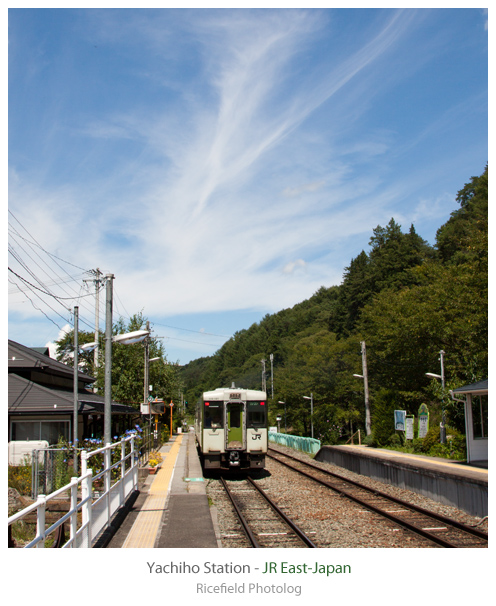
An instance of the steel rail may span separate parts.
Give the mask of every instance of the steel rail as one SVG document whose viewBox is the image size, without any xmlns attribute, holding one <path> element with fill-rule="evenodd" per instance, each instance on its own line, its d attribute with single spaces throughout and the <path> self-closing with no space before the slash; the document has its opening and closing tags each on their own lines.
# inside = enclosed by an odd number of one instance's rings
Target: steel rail
<svg viewBox="0 0 496 606">
<path fill-rule="evenodd" d="M 247 479 L 256 489 L 264 498 L 268 503 L 274 510 L 283 520 L 297 535 L 308 547 L 313 548 L 318 548 L 305 533 L 289 518 L 286 515 L 268 496 L 249 476 Z"/>
<path fill-rule="evenodd" d="M 289 468 L 305 476 L 314 481 L 323 485 L 368 509 L 411 531 L 445 548 L 455 548 L 458 546 L 425 530 L 413 524 L 402 518 L 384 510 L 360 498 L 353 495 L 347 491 L 332 484 L 316 477 L 281 460 L 269 454 L 270 457 Z M 349 481 L 342 477 L 335 476 L 345 482 Z M 380 496 L 378 492 L 369 489 L 369 491 Z M 361 488 L 365 488 L 354 481 L 353 483 Z M 403 506 L 408 507 L 408 503 L 405 502 Z"/>
<path fill-rule="evenodd" d="M 237 515 L 248 538 L 253 548 L 260 548 L 260 545 L 255 537 L 248 524 L 245 518 L 237 504 L 224 478 L 221 475 L 220 479 L 223 486 L 232 503 Z"/>
<path fill-rule="evenodd" d="M 250 477 L 245 477 L 252 487 L 253 486 L 277 514 L 291 529 L 307 547 L 312 548 L 318 547 L 305 534 L 270 498 Z M 247 521 L 237 504 L 235 499 L 224 478 L 221 476 L 221 482 L 232 503 L 248 538 L 253 547 L 260 548 L 261 546 L 258 542 Z"/>
<path fill-rule="evenodd" d="M 269 449 L 274 452 L 325 474 L 348 483 L 380 497 L 385 498 L 391 501 L 441 522 L 449 525 L 467 533 L 482 539 L 488 541 L 488 534 L 475 528 L 459 522 L 441 514 L 436 513 L 393 496 L 375 489 L 371 488 L 356 481 L 347 478 L 331 471 L 322 469 L 315 465 L 274 449 Z M 277 460 L 277 458 L 267 452 L 267 456 Z M 283 461 L 278 461 L 284 464 Z"/>
</svg>

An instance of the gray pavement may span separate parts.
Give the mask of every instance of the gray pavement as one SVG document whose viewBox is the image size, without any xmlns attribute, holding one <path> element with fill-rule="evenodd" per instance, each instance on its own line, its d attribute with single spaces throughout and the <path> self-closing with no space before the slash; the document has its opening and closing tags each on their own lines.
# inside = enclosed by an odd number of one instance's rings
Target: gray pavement
<svg viewBox="0 0 496 606">
<path fill-rule="evenodd" d="M 216 519 L 216 511 L 209 506 L 206 490 L 206 482 L 196 448 L 194 432 L 183 434 L 181 445 L 177 458 L 159 531 L 155 543 L 155 548 L 216 548 L 221 547 Z M 149 475 L 146 480 L 133 504 L 128 509 L 127 514 L 107 546 L 111 548 L 121 548 L 145 502 L 155 475 Z M 168 453 L 176 438 L 175 437 L 161 448 L 161 453 Z"/>
</svg>

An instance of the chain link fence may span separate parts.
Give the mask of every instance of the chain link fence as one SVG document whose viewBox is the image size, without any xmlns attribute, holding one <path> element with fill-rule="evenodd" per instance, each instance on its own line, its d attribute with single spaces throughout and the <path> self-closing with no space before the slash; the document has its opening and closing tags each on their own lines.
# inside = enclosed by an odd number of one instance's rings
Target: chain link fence
<svg viewBox="0 0 496 606">
<path fill-rule="evenodd" d="M 35 499 L 42 494 L 47 495 L 57 490 L 61 487 L 69 483 L 71 478 L 78 475 L 74 465 L 74 449 L 66 447 L 49 447 L 41 449 L 33 449 L 31 457 L 31 497 Z M 157 450 L 164 442 L 168 441 L 167 427 L 160 423 L 156 425 L 147 424 L 142 428 L 136 447 L 140 467 L 146 467 L 150 452 Z M 77 449 L 78 461 L 77 470 L 81 470 L 80 454 L 83 449 Z"/>
</svg>

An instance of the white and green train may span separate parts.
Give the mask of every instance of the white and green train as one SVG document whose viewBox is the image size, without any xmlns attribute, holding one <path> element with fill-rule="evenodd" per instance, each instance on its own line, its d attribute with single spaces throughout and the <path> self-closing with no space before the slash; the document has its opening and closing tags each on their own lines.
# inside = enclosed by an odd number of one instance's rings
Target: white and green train
<svg viewBox="0 0 496 606">
<path fill-rule="evenodd" d="M 267 392 L 233 387 L 229 388 L 221 388 L 203 393 L 196 410 L 195 429 L 196 437 L 202 460 L 205 469 L 230 469 L 234 468 L 257 469 L 264 468 L 268 442 L 267 413 Z"/>
</svg>

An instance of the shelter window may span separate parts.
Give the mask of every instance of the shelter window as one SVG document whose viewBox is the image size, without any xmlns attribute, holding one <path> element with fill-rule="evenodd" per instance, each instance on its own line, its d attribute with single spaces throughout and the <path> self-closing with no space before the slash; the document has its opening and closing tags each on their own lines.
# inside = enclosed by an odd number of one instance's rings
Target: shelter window
<svg viewBox="0 0 496 606">
<path fill-rule="evenodd" d="M 11 429 L 11 439 L 16 441 L 29 440 L 46 440 L 50 446 L 58 443 L 60 438 L 69 439 L 70 435 L 70 428 L 69 421 L 40 421 L 29 420 L 25 421 L 13 421 Z"/>
<path fill-rule="evenodd" d="M 473 430 L 474 438 L 488 438 L 488 395 L 474 396 L 472 398 L 472 408 Z"/>
</svg>

